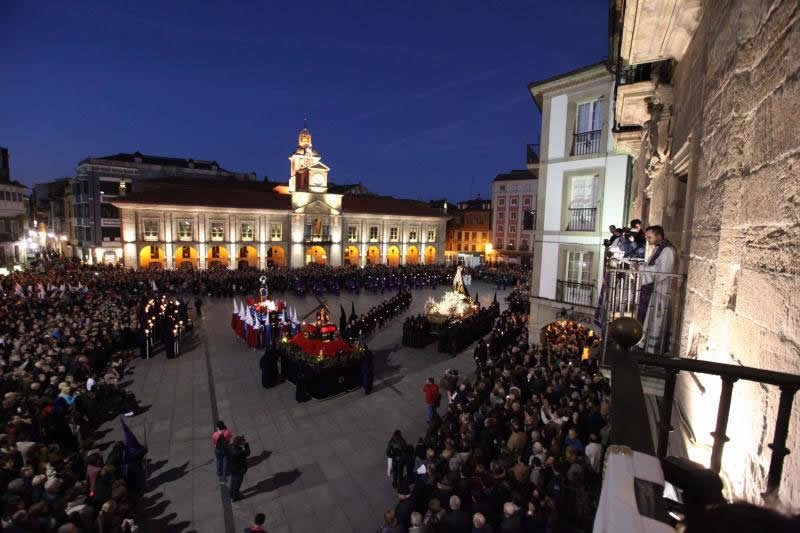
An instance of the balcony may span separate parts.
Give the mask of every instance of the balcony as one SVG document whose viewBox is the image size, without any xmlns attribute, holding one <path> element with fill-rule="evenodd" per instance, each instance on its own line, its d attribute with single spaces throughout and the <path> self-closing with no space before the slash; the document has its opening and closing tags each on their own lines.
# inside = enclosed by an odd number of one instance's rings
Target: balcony
<svg viewBox="0 0 800 533">
<path fill-rule="evenodd" d="M 556 300 L 560 302 L 590 307 L 594 305 L 594 294 L 595 288 L 594 284 L 557 280 L 556 289 Z"/>
<path fill-rule="evenodd" d="M 528 165 L 537 164 L 539 163 L 539 144 L 527 144 L 526 157 L 526 161 Z"/>
<path fill-rule="evenodd" d="M 593 208 L 568 208 L 568 214 L 569 218 L 568 222 L 567 231 L 596 231 L 596 208 L 592 207 Z"/>
<path fill-rule="evenodd" d="M 332 241 L 330 234 L 327 232 L 317 234 L 313 233 L 305 233 L 303 239 L 304 243 L 325 244 L 330 244 Z"/>
<path fill-rule="evenodd" d="M 601 146 L 602 130 L 594 130 L 586 132 L 574 134 L 572 151 L 571 155 L 576 156 L 593 154 L 601 152 Z"/>
</svg>

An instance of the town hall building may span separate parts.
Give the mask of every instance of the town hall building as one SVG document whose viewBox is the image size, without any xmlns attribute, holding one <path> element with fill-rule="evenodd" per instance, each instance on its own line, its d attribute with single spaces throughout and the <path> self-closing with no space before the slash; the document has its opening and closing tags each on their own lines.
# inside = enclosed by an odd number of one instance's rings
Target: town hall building
<svg viewBox="0 0 800 533">
<path fill-rule="evenodd" d="M 194 269 L 286 266 L 297 267 L 310 263 L 340 266 L 431 264 L 444 262 L 447 214 L 424 202 L 363 193 L 361 188 L 339 187 L 328 182 L 330 169 L 313 146 L 310 132 L 305 128 L 299 132 L 297 146 L 290 156 L 290 177 L 287 183 L 273 183 L 244 180 L 198 180 L 182 176 L 165 176 L 136 184 L 132 190 L 112 201 L 120 211 L 123 257 L 125 267 L 153 269 L 189 268 Z"/>
</svg>

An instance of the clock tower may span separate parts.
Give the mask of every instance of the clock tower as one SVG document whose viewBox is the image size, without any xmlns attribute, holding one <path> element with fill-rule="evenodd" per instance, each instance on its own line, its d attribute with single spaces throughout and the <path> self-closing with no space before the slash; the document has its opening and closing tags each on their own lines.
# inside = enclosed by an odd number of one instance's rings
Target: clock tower
<svg viewBox="0 0 800 533">
<path fill-rule="evenodd" d="M 306 126 L 299 132 L 297 147 L 289 156 L 290 164 L 290 171 L 289 188 L 290 192 L 301 191 L 323 193 L 327 192 L 328 173 L 330 168 L 322 163 L 320 154 L 313 147 L 311 134 Z"/>
</svg>

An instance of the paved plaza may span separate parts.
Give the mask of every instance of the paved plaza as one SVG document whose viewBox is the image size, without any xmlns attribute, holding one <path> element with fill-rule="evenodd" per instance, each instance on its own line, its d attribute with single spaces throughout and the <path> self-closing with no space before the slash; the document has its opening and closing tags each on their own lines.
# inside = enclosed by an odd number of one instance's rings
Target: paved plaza
<svg viewBox="0 0 800 533">
<path fill-rule="evenodd" d="M 328 533 L 374 531 L 381 522 L 382 513 L 396 501 L 386 474 L 385 446 L 392 431 L 399 428 L 411 443 L 425 432 L 425 410 L 421 388 L 426 377 L 439 376 L 449 367 L 468 373 L 474 369 L 471 346 L 454 359 L 437 352 L 434 345 L 420 351 L 401 346 L 402 324 L 406 315 L 420 313 L 428 296 L 438 297 L 446 288 L 414 290 L 411 307 L 367 341 L 375 356 L 375 391 L 366 397 L 361 389 L 322 401 L 296 402 L 294 386 L 288 382 L 268 390 L 261 387 L 259 361 L 262 352 L 247 348 L 230 330 L 231 300 L 207 300 L 192 344 L 177 359 L 167 360 L 162 352 L 148 361 L 138 360 L 126 381 L 146 411 L 128 420 L 135 433 L 149 446 L 150 472 L 147 493 L 140 509 L 145 532 L 215 533 L 243 531 L 257 511 L 266 513 L 268 531 L 301 533 L 317 530 L 321 524 Z M 245 434 L 251 446 L 250 466 L 242 487 L 244 499 L 233 504 L 217 477 L 210 438 L 217 418 L 224 420 L 234 435 Z M 337 325 L 341 303 L 349 314 L 353 300 L 358 314 L 393 295 L 362 293 L 327 297 L 334 321 Z M 289 305 L 296 307 L 300 316 L 313 309 L 317 302 L 312 295 L 301 300 L 286 294 Z M 495 293 L 494 286 L 476 282 L 471 288 L 487 306 Z M 119 422 L 109 422 L 105 441 L 122 438 Z M 497 292 L 502 309 L 506 292 Z"/>
</svg>

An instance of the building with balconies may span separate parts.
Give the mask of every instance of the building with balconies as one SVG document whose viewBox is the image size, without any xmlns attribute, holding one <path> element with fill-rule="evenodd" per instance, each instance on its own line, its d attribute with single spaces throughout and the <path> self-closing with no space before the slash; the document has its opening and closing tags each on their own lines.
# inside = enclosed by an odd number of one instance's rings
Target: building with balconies
<svg viewBox="0 0 800 533">
<path fill-rule="evenodd" d="M 447 232 L 446 255 L 448 263 L 470 266 L 477 266 L 488 261 L 487 251 L 491 251 L 493 247 L 487 245 L 491 242 L 490 238 L 492 214 L 491 200 L 487 199 L 478 198 L 451 205 L 446 213 L 452 217 L 447 223 Z"/>
<path fill-rule="evenodd" d="M 530 325 L 533 338 L 538 338 L 538 331 L 565 309 L 588 317 L 593 315 L 603 271 L 603 239 L 609 225 L 623 226 L 626 222 L 625 204 L 630 156 L 614 152 L 612 131 L 613 121 L 612 103 L 615 81 L 605 63 L 599 63 L 529 84 L 529 91 L 542 116 L 541 142 L 538 151 L 529 146 L 528 169 L 538 174 L 538 194 L 535 208 L 536 222 L 534 234 Z"/>
<path fill-rule="evenodd" d="M 9 156 L 7 148 L 0 147 L 0 267 L 8 269 L 21 265 L 27 261 L 27 219 L 26 215 L 27 210 L 24 193 L 27 187 L 10 179 L 10 173 Z"/>
<path fill-rule="evenodd" d="M 533 258 L 533 243 L 536 218 L 537 194 L 539 190 L 539 182 L 536 169 L 524 169 L 497 175 L 492 183 L 492 209 L 491 234 L 492 248 L 489 255 L 489 261 L 493 263 L 508 263 L 530 266 Z"/>
</svg>

